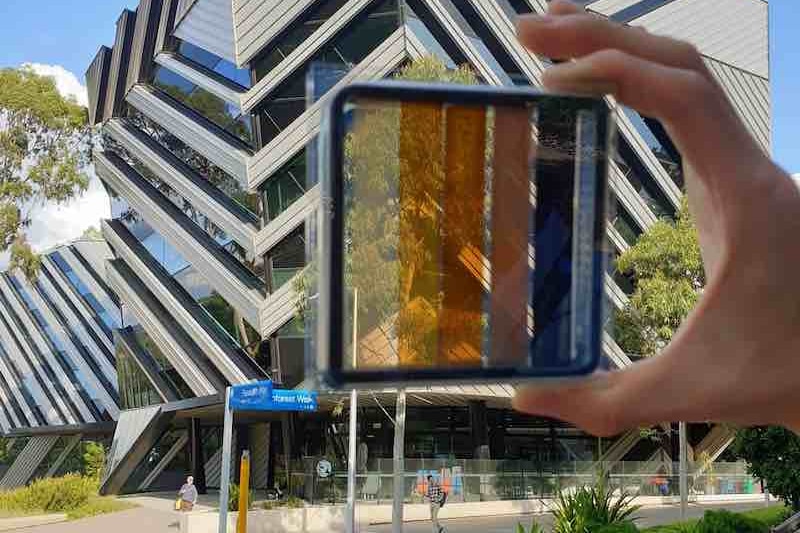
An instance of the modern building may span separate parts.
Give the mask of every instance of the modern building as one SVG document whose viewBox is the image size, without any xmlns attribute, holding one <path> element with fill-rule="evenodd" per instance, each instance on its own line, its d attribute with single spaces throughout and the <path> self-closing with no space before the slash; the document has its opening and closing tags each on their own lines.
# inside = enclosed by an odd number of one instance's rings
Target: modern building
<svg viewBox="0 0 800 533">
<path fill-rule="evenodd" d="M 268 378 L 287 389 L 302 384 L 306 335 L 296 316 L 294 279 L 305 266 L 305 223 L 320 205 L 319 187 L 307 177 L 306 152 L 315 139 L 326 94 L 307 104 L 305 78 L 315 61 L 336 65 L 344 74 L 333 86 L 391 76 L 407 63 L 432 54 L 449 66 L 468 65 L 483 84 L 538 87 L 548 60 L 529 53 L 515 39 L 516 16 L 546 10 L 545 0 L 141 0 L 137 10 L 122 12 L 112 48 L 102 46 L 86 74 L 90 119 L 102 132 L 103 148 L 93 153 L 96 169 L 112 200 L 112 219 L 104 222 L 102 232 L 111 250 L 95 265 L 94 288 L 117 313 L 109 335 L 92 321 L 88 325 L 111 356 L 97 363 L 104 376 L 89 394 L 93 410 L 76 391 L 76 413 L 45 404 L 40 415 L 11 412 L 4 397 L 4 425 L 47 426 L 48 435 L 90 419 L 73 420 L 82 404 L 93 423 L 103 417 L 117 422 L 103 484 L 106 493 L 174 488 L 189 470 L 203 487 L 219 485 L 221 394 L 227 385 Z M 591 471 L 591 461 L 604 460 L 609 468 L 622 461 L 642 461 L 645 468 L 671 470 L 675 439 L 644 439 L 638 429 L 612 439 L 598 440 L 559 422 L 521 415 L 510 410 L 511 386 L 424 388 L 409 392 L 406 437 L 407 470 L 416 473 L 448 463 L 469 470 L 468 461 L 480 458 L 492 462 L 496 479 L 511 479 L 496 470 L 550 472 L 558 464 L 573 463 L 573 478 Z M 759 143 L 770 151 L 770 115 L 767 2 L 760 0 L 595 0 L 582 3 L 595 14 L 693 42 Z M 660 217 L 673 217 L 681 202 L 681 159 L 660 124 L 608 99 L 619 124 L 618 150 L 611 165 L 611 188 L 617 207 L 606 228 L 616 253 L 623 252 Z M 337 414 L 344 398 L 323 397 L 321 413 L 242 418 L 237 424 L 236 448 L 252 450 L 256 487 L 273 487 L 288 470 L 303 481 L 292 486 L 306 497 L 315 489 L 308 465 L 323 455 L 342 465 L 347 449 L 345 423 Z M 394 392 L 369 393 L 359 413 L 361 492 L 370 497 L 385 493 L 380 472 L 391 473 Z M 693 456 L 712 460 L 722 455 L 732 436 L 724 427 L 697 425 L 690 429 Z M 606 291 L 613 306 L 625 306 L 632 282 L 611 270 L 606 277 Z M 485 491 L 487 472 L 481 470 L 479 497 L 520 497 L 530 492 L 497 480 Z M 636 354 L 625 354 L 607 333 L 603 346 L 609 367 L 633 365 Z M 11 281 L 2 292 L 26 302 Z M 32 323 L 15 326 L 19 332 L 43 329 Z M 46 394 L 31 393 L 34 406 L 47 401 Z M 93 367 L 78 375 L 99 376 Z M 2 339 L 5 352 L 16 346 Z"/>
</svg>

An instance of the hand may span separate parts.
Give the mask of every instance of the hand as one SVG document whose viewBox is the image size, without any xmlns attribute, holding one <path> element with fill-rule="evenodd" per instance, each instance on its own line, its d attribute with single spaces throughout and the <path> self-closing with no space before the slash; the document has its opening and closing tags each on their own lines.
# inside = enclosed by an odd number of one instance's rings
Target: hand
<svg viewBox="0 0 800 533">
<path fill-rule="evenodd" d="M 535 386 L 519 391 L 514 404 L 519 410 L 569 421 L 596 435 L 611 436 L 628 428 L 668 421 L 723 421 L 738 424 L 779 424 L 800 430 L 800 231 L 800 191 L 788 175 L 773 163 L 754 141 L 692 45 L 589 15 L 565 0 L 553 0 L 547 15 L 520 17 L 518 37 L 533 52 L 556 59 L 575 60 L 556 65 L 544 72 L 544 87 L 556 92 L 609 93 L 621 102 L 661 121 L 683 156 L 686 190 L 697 228 L 708 282 L 696 307 L 661 354 L 619 372 L 601 373 L 565 386 Z"/>
</svg>

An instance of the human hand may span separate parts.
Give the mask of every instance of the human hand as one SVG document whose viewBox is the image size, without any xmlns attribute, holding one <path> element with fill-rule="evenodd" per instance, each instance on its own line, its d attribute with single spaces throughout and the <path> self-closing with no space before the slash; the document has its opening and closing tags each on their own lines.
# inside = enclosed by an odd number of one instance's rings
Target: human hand
<svg viewBox="0 0 800 533">
<path fill-rule="evenodd" d="M 519 40 L 534 52 L 555 59 L 575 59 L 549 68 L 542 79 L 546 88 L 555 92 L 609 93 L 622 103 L 662 122 L 682 155 L 689 206 L 698 229 L 707 282 L 699 303 L 661 354 L 619 372 L 602 373 L 567 385 L 529 387 L 518 391 L 514 406 L 521 411 L 567 420 L 597 435 L 615 435 L 628 428 L 668 421 L 722 421 L 739 424 L 781 424 L 800 431 L 800 276 L 800 192 L 789 176 L 770 160 L 750 135 L 692 45 L 592 16 L 565 0 L 553 0 L 546 16 L 522 16 L 518 24 Z"/>
</svg>

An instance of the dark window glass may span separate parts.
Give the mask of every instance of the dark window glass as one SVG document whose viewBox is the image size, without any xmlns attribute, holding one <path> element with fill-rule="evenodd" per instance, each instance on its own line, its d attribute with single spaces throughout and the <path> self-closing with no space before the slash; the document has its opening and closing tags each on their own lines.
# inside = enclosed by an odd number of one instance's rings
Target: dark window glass
<svg viewBox="0 0 800 533">
<path fill-rule="evenodd" d="M 362 60 L 385 40 L 399 25 L 398 5 L 396 0 L 382 0 L 369 10 L 355 19 L 329 42 L 319 50 L 298 70 L 276 87 L 256 111 L 260 120 L 262 145 L 266 145 L 291 123 L 302 114 L 305 108 L 305 83 L 307 70 L 316 62 L 351 68 Z"/>
<path fill-rule="evenodd" d="M 675 208 L 668 199 L 654 179 L 641 162 L 639 158 L 624 138 L 619 134 L 618 139 L 618 149 L 615 155 L 615 161 L 626 178 L 648 206 L 657 217 L 674 219 L 676 214 Z"/>
<path fill-rule="evenodd" d="M 177 39 L 177 46 L 176 50 L 178 54 L 208 69 L 245 88 L 249 88 L 251 84 L 250 72 L 249 69 L 241 69 L 236 67 L 233 63 L 194 45 L 186 41 Z"/>
<path fill-rule="evenodd" d="M 669 3 L 674 0 L 642 0 L 609 16 L 610 19 L 617 22 L 627 23 Z"/>
<path fill-rule="evenodd" d="M 124 348 L 118 347 L 116 351 L 117 367 L 119 390 L 122 409 L 131 409 L 140 408 L 161 403 L 162 399 L 150 382 L 133 357 L 129 355 Z"/>
<path fill-rule="evenodd" d="M 345 4 L 347 0 L 322 0 L 316 2 L 311 8 L 306 10 L 300 18 L 292 23 L 271 42 L 266 45 L 258 57 L 254 60 L 253 65 L 255 76 L 259 80 L 265 76 L 294 50 L 299 46 L 335 13 L 339 9 Z"/>
<path fill-rule="evenodd" d="M 676 149 L 667 135 L 665 131 L 658 121 L 644 117 L 634 110 L 623 106 L 624 111 L 658 160 L 663 167 L 678 187 L 683 187 L 684 180 L 683 176 L 681 159 Z"/>
<path fill-rule="evenodd" d="M 153 85 L 159 88 L 170 96 L 208 119 L 229 133 L 237 137 L 249 145 L 253 145 L 252 124 L 250 116 L 242 113 L 241 109 L 235 104 L 226 101 L 198 86 L 174 72 L 162 66 L 157 66 L 154 71 Z"/>
<path fill-rule="evenodd" d="M 178 372 L 172 365 L 155 342 L 148 335 L 140 325 L 132 326 L 132 331 L 140 347 L 149 354 L 159 367 L 159 374 L 170 386 L 180 399 L 191 398 L 195 396 Z"/>
<path fill-rule="evenodd" d="M 519 14 L 527 14 L 532 13 L 532 9 L 530 5 L 524 0 L 509 0 L 509 2 L 515 11 Z"/>
<path fill-rule="evenodd" d="M 304 148 L 280 169 L 276 174 L 272 175 L 266 183 L 262 185 L 260 189 L 263 196 L 264 214 L 264 223 L 269 223 L 284 211 L 306 191 L 306 152 Z"/>
<path fill-rule="evenodd" d="M 642 232 L 638 225 L 627 210 L 623 206 L 618 204 L 616 214 L 612 220 L 612 225 L 627 243 L 631 246 L 635 244 Z"/>
<path fill-rule="evenodd" d="M 275 291 L 287 282 L 305 266 L 306 255 L 304 226 L 301 225 L 268 252 L 267 257 L 270 263 L 271 277 L 271 291 Z"/>
<path fill-rule="evenodd" d="M 141 462 L 126 481 L 122 489 L 122 493 L 132 493 L 140 491 L 140 485 L 161 462 L 168 453 L 185 435 L 186 429 L 181 428 L 170 430 L 163 434 L 151 448 Z M 185 481 L 186 474 L 189 468 L 188 446 L 184 444 L 179 451 L 168 464 L 164 470 L 150 485 L 147 490 L 154 491 L 174 490 L 174 486 L 180 487 Z"/>
<path fill-rule="evenodd" d="M 215 165 L 207 159 L 134 108 L 129 106 L 127 116 L 140 129 L 189 166 L 199 175 L 206 179 L 224 194 L 234 200 L 254 214 L 259 214 L 258 196 L 245 190 L 237 180 Z M 118 218 L 117 214 L 121 210 L 112 202 L 112 216 Z M 106 137 L 103 141 L 113 147 L 118 145 Z"/>
</svg>

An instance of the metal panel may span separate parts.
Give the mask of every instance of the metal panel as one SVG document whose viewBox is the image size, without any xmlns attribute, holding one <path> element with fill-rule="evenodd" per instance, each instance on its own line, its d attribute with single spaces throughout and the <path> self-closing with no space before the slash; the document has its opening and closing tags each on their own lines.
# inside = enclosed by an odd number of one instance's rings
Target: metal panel
<svg viewBox="0 0 800 533">
<path fill-rule="evenodd" d="M 178 338 L 181 334 L 175 324 L 162 322 L 160 316 L 168 317 L 166 312 L 156 313 L 153 304 L 155 300 L 152 296 L 144 292 L 141 282 L 137 282 L 133 273 L 119 260 L 110 261 L 108 267 L 109 281 L 121 295 L 133 314 L 149 336 L 161 350 L 170 363 L 196 396 L 203 396 L 218 393 L 219 385 L 212 382 L 195 364 L 193 354 L 183 347 L 185 343 Z M 118 423 L 122 424 L 122 414 Z"/>
<path fill-rule="evenodd" d="M 222 448 L 220 447 L 204 464 L 206 484 L 210 487 L 219 487 L 221 470 L 221 464 Z"/>
<path fill-rule="evenodd" d="M 141 132 L 132 123 L 125 119 L 115 119 L 106 124 L 105 131 L 145 164 L 157 176 L 190 202 L 196 208 L 246 250 L 249 255 L 253 255 L 257 221 L 248 214 L 240 205 L 229 198 L 191 168 L 147 135 Z"/>
<path fill-rule="evenodd" d="M 265 296 L 263 282 L 250 272 L 231 256 L 212 238 L 201 229 L 173 204 L 164 198 L 157 189 L 115 154 L 95 152 L 96 171 L 99 177 L 125 198 L 132 207 L 187 261 L 196 269 L 217 292 L 253 326 L 258 326 L 258 310 Z"/>
<path fill-rule="evenodd" d="M 256 379 L 263 379 L 267 376 L 255 365 L 253 361 L 216 323 L 212 324 L 206 311 L 173 279 L 165 274 L 158 264 L 149 257 L 147 252 L 119 221 L 108 223 L 104 221 L 103 226 L 104 235 L 114 247 L 118 255 L 138 276 L 169 313 L 172 318 L 187 332 L 220 373 L 232 384 L 244 383 Z"/>
<path fill-rule="evenodd" d="M 174 35 L 231 62 L 236 63 L 233 18 L 231 0 L 180 0 L 176 17 L 176 24 Z"/>
<path fill-rule="evenodd" d="M 123 411 L 120 415 L 114 434 L 113 440 L 107 456 L 103 479 L 101 483 L 101 487 L 107 484 L 128 456 L 141 436 L 156 422 L 161 409 L 159 405 L 139 409 Z"/>
<path fill-rule="evenodd" d="M 639 2 L 641 0 L 598 0 L 588 4 L 587 9 L 607 16 L 620 11 Z"/>
<path fill-rule="evenodd" d="M 58 440 L 59 436 L 41 436 L 31 438 L 0 481 L 0 488 L 7 489 L 12 489 L 26 485 L 40 464 L 44 460 Z"/>
<path fill-rule="evenodd" d="M 753 136 L 761 145 L 765 151 L 769 153 L 771 149 L 771 106 L 769 81 L 726 64 L 706 58 L 705 62 L 720 84 L 739 115 L 747 126 Z"/>
<path fill-rule="evenodd" d="M 675 0 L 632 21 L 632 25 L 643 26 L 653 33 L 668 35 L 694 44 L 702 54 L 764 78 L 769 78 L 768 3 L 761 0 L 717 0 L 713 1 L 683 0 Z"/>
<path fill-rule="evenodd" d="M 18 374 L 14 365 L 21 365 L 20 361 L 25 362 L 19 353 L 17 345 L 11 337 L 11 332 L 7 330 L 4 324 L 0 320 L 0 345 L 4 346 L 4 351 L 0 353 L 5 355 L 8 358 L 0 356 L 0 372 L 11 390 L 10 391 L 14 396 L 26 420 L 18 420 L 18 425 L 33 427 L 39 426 L 39 422 L 33 412 L 34 406 L 30 405 L 22 391 L 22 387 L 24 387 L 23 376 Z M 15 412 L 12 416 L 17 416 Z"/>
<path fill-rule="evenodd" d="M 89 124 L 94 125 L 102 121 L 105 105 L 109 71 L 112 55 L 111 49 L 105 46 L 101 46 L 85 75 L 88 97 L 88 102 Z"/>
<path fill-rule="evenodd" d="M 244 146 L 225 135 L 220 129 L 198 115 L 185 109 L 180 109 L 163 97 L 157 91 L 136 85 L 128 94 L 127 99 L 130 104 L 145 115 L 235 178 L 245 187 L 247 160 L 250 154 Z"/>
<path fill-rule="evenodd" d="M 126 9 L 122 13 L 117 22 L 117 28 L 109 72 L 108 83 L 103 119 L 107 120 L 121 111 L 124 100 L 130 54 L 136 17 L 136 13 Z"/>
<path fill-rule="evenodd" d="M 223 78 L 216 79 L 204 74 L 185 61 L 178 55 L 167 52 L 164 52 L 155 57 L 155 62 L 182 76 L 184 78 L 222 99 L 241 107 L 241 101 L 243 93 L 230 83 L 225 83 Z"/>
<path fill-rule="evenodd" d="M 265 254 L 308 218 L 313 211 L 318 207 L 320 199 L 320 185 L 315 185 L 296 200 L 283 212 L 262 229 L 255 237 L 255 253 L 260 256 Z"/>
<path fill-rule="evenodd" d="M 250 62 L 257 53 L 283 30 L 293 23 L 303 12 L 314 4 L 315 0 L 233 0 L 233 19 L 235 31 L 237 62 L 240 66 Z"/>
<path fill-rule="evenodd" d="M 162 7 L 162 0 L 141 0 L 137 9 L 137 15 L 131 49 L 131 54 L 127 76 L 126 93 L 134 84 L 147 81 L 150 73 Z"/>
<path fill-rule="evenodd" d="M 248 187 L 254 190 L 304 147 L 318 132 L 323 107 L 329 96 L 338 88 L 357 80 L 381 79 L 398 67 L 409 55 L 406 36 L 412 31 L 406 27 L 397 30 L 358 65 L 348 72 L 334 88 L 307 109 L 304 113 L 249 160 L 248 179 Z"/>
<path fill-rule="evenodd" d="M 260 335 L 265 339 L 269 337 L 294 318 L 296 311 L 297 293 L 295 289 L 296 281 L 302 273 L 298 273 L 269 296 L 262 307 L 260 324 L 261 328 Z"/>
</svg>

